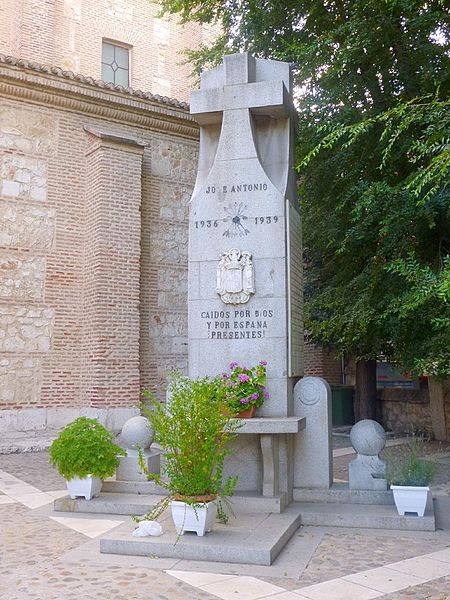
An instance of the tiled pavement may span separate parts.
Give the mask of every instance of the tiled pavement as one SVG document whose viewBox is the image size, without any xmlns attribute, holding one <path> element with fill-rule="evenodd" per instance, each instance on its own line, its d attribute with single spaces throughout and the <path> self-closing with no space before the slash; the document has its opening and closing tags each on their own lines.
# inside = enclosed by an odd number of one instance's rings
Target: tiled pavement
<svg viewBox="0 0 450 600">
<path fill-rule="evenodd" d="M 141 557 L 117 557 L 98 554 L 98 538 L 128 517 L 73 515 L 52 512 L 52 499 L 65 493 L 63 481 L 47 463 L 47 452 L 32 454 L 2 455 L 0 461 L 0 600 L 95 600 L 225 599 L 256 600 L 262 598 L 286 600 L 362 600 L 373 598 L 388 600 L 450 600 L 450 517 L 444 529 L 435 533 L 389 532 L 325 528 L 301 528 L 272 567 L 256 567 L 157 559 Z M 445 458 L 441 464 L 437 492 L 450 511 L 449 484 L 450 474 Z M 346 479 L 347 465 L 352 456 L 341 450 L 335 461 L 335 477 Z"/>
<path fill-rule="evenodd" d="M 444 550 L 407 560 L 397 562 L 373 569 L 289 591 L 270 583 L 246 576 L 235 576 L 197 572 L 198 573 L 169 570 L 169 574 L 202 590 L 207 591 L 224 600 L 232 600 L 237 594 L 239 598 L 253 600 L 268 597 L 274 600 L 367 600 L 374 598 L 395 598 L 390 593 L 404 591 L 408 594 L 430 582 L 440 579 L 439 584 L 450 584 L 450 548 Z"/>
</svg>

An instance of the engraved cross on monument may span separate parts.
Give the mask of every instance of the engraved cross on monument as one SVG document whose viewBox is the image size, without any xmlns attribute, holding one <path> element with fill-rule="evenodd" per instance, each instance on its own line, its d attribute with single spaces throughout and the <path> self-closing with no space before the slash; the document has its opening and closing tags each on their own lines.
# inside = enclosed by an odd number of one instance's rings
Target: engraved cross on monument
<svg viewBox="0 0 450 600">
<path fill-rule="evenodd" d="M 294 121 L 289 64 L 257 59 L 245 53 L 225 57 L 222 65 L 202 75 L 201 88 L 191 94 L 191 113 L 200 125 L 200 150 L 198 174 L 191 202 L 189 225 L 189 376 L 215 375 L 228 370 L 231 360 L 249 368 L 264 359 L 268 362 L 267 387 L 270 397 L 258 411 L 258 415 L 283 417 L 293 415 L 293 386 L 302 373 L 303 339 L 302 306 L 302 264 L 300 220 L 297 208 L 294 172 L 292 166 Z"/>
</svg>

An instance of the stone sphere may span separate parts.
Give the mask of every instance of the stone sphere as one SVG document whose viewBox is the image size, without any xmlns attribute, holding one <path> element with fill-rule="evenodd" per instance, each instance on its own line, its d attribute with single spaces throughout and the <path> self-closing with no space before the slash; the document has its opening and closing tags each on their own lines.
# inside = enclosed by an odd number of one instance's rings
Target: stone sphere
<svg viewBox="0 0 450 600">
<path fill-rule="evenodd" d="M 358 454 L 373 456 L 377 456 L 384 448 L 386 440 L 386 434 L 384 429 L 378 422 L 367 419 L 357 422 L 352 428 L 350 434 L 350 440 L 353 447 Z"/>
<path fill-rule="evenodd" d="M 149 448 L 153 440 L 153 431 L 151 428 L 149 420 L 145 417 L 141 416 L 136 416 L 127 420 L 123 426 L 121 434 L 121 439 L 127 448 L 134 449 L 138 446 L 144 450 Z"/>
</svg>

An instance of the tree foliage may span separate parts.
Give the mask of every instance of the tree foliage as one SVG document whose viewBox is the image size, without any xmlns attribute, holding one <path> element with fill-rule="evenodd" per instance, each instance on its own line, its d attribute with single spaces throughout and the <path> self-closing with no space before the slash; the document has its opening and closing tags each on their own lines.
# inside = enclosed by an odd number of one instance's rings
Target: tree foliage
<svg viewBox="0 0 450 600">
<path fill-rule="evenodd" d="M 310 273 L 317 276 L 309 307 L 311 314 L 310 326 L 317 338 L 354 351 L 360 356 L 374 358 L 382 354 L 416 372 L 444 375 L 449 373 L 450 347 L 449 192 L 449 136 L 450 114 L 448 101 L 427 97 L 407 102 L 399 101 L 393 108 L 352 125 L 336 125 L 302 161 L 305 166 L 331 149 L 342 159 L 348 149 L 360 148 L 376 131 L 378 161 L 371 177 L 355 181 L 352 201 L 336 207 L 334 215 L 346 211 L 337 233 L 345 235 L 332 243 L 329 259 L 311 267 Z M 312 200 L 306 214 L 318 218 L 322 211 Z M 312 256 L 320 257 L 324 241 L 315 239 Z M 328 278 L 326 282 L 320 279 L 326 274 Z"/>
<path fill-rule="evenodd" d="M 450 360 L 449 263 L 450 231 L 449 168 L 450 12 L 445 0 L 369 0 L 363 3 L 356 0 L 285 0 L 163 0 L 163 11 L 177 13 L 185 20 L 221 24 L 223 34 L 213 46 L 189 55 L 198 68 L 219 63 L 224 52 L 247 50 L 260 57 L 292 62 L 299 107 L 298 158 L 301 201 L 304 218 L 305 258 L 307 265 L 307 325 L 313 339 L 368 360 L 384 356 L 413 370 L 448 375 Z"/>
</svg>

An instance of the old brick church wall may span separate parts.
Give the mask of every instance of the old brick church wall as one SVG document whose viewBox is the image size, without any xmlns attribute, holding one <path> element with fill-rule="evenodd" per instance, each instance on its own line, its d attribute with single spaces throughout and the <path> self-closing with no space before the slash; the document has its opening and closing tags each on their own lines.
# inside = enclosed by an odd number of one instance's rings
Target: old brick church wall
<svg viewBox="0 0 450 600">
<path fill-rule="evenodd" d="M 175 17 L 160 18 L 158 4 L 149 0 L 0 0 L 0 53 L 55 66 L 101 80 L 102 40 L 108 40 L 130 49 L 130 87 L 187 101 L 192 84 L 190 77 L 191 68 L 183 59 L 181 52 L 187 48 L 196 49 L 210 37 L 213 28 L 191 23 L 182 26 Z"/>
<path fill-rule="evenodd" d="M 160 102 L 147 94 L 121 92 L 62 74 L 56 69 L 45 69 L 0 57 L 0 336 L 0 431 L 36 431 L 58 427 L 79 414 L 99 415 L 109 426 L 118 428 L 125 418 L 136 412 L 140 386 L 150 386 L 155 390 L 171 368 L 186 366 L 187 207 L 196 175 L 198 132 L 188 113 L 187 106 L 175 101 Z"/>
</svg>

